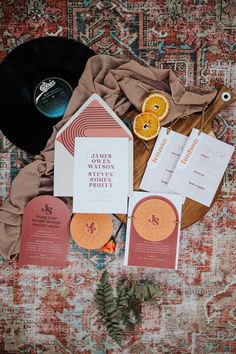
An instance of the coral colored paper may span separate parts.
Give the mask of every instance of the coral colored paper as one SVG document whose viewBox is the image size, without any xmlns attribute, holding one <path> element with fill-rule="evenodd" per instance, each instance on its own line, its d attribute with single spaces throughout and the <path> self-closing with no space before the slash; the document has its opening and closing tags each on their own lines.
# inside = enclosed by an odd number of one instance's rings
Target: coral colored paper
<svg viewBox="0 0 236 354">
<path fill-rule="evenodd" d="M 133 196 L 130 200 L 128 218 L 126 238 L 125 257 L 125 265 L 132 266 L 151 267 L 169 269 L 177 269 L 178 261 L 179 236 L 180 230 L 182 199 L 182 195 L 166 194 L 155 194 L 140 192 L 134 192 Z"/>
<path fill-rule="evenodd" d="M 24 213 L 22 227 L 19 260 L 19 265 L 34 265 L 49 266 L 64 267 L 66 266 L 69 242 L 69 232 L 70 212 L 67 206 L 58 198 L 51 196 L 39 196 L 30 201 L 25 208 Z"/>
</svg>

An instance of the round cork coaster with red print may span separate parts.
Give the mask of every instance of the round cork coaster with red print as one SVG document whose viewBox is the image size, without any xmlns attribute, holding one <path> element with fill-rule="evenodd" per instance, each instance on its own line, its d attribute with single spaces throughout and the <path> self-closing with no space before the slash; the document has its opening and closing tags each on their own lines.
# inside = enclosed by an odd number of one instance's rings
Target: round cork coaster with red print
<svg viewBox="0 0 236 354">
<path fill-rule="evenodd" d="M 88 214 L 78 213 L 73 216 L 71 221 L 70 228 L 71 236 L 80 247 L 87 249 L 98 249 L 108 242 L 112 235 L 113 226 L 111 216 L 108 214 Z"/>
<path fill-rule="evenodd" d="M 150 241 L 160 241 L 165 239 L 169 237 L 173 232 L 176 226 L 177 220 L 176 212 L 173 205 L 168 201 L 161 199 L 145 199 L 142 203 L 138 205 L 133 214 L 132 219 L 134 227 L 137 233 L 143 238 Z"/>
</svg>

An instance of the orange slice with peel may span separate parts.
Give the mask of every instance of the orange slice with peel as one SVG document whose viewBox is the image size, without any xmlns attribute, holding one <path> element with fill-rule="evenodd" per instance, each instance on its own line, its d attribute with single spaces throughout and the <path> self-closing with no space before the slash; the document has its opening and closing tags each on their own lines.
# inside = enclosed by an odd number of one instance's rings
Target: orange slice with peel
<svg viewBox="0 0 236 354">
<path fill-rule="evenodd" d="M 149 112 L 154 114 L 159 118 L 157 119 L 162 120 L 165 118 L 169 111 L 169 103 L 167 98 L 163 95 L 159 93 L 152 93 L 146 97 L 142 105 L 142 112 Z"/>
<path fill-rule="evenodd" d="M 156 137 L 158 134 L 160 130 L 160 122 L 158 118 L 153 114 L 148 112 L 144 112 L 139 114 L 135 117 L 133 124 L 133 131 L 136 136 L 146 141 L 150 140 Z"/>
</svg>

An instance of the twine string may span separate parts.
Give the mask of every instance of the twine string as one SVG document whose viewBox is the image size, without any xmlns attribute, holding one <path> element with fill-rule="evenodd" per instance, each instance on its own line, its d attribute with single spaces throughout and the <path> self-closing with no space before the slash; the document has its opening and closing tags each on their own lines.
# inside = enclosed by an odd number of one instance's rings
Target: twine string
<svg viewBox="0 0 236 354">
<path fill-rule="evenodd" d="M 185 119 L 185 120 L 189 118 L 189 115 L 185 114 L 183 114 L 181 115 L 172 121 L 170 126 L 167 128 L 167 134 L 169 134 L 175 124 L 181 119 Z"/>
<path fill-rule="evenodd" d="M 205 113 L 207 106 L 207 104 L 205 104 L 202 111 L 201 118 L 201 120 L 199 132 L 198 136 L 199 135 L 203 132 L 204 132 L 204 128 L 211 118 L 211 116 L 209 116 L 205 121 Z"/>
</svg>

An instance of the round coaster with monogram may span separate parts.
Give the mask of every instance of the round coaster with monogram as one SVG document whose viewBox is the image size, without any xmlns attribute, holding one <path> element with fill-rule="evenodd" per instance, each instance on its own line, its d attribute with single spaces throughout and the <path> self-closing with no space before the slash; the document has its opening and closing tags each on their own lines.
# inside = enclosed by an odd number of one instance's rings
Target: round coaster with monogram
<svg viewBox="0 0 236 354">
<path fill-rule="evenodd" d="M 70 224 L 70 230 L 72 237 L 77 244 L 81 247 L 87 249 L 98 249 L 108 242 L 112 235 L 113 226 L 111 216 L 108 214 L 86 214 L 80 213 L 82 214 L 76 213 L 73 217 Z"/>
</svg>

